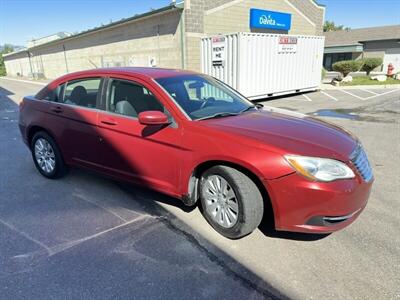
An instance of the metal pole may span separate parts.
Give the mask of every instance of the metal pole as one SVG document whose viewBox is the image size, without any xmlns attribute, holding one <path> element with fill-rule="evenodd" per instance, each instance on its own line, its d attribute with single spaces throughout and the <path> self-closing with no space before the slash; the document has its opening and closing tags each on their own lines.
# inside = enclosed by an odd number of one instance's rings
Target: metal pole
<svg viewBox="0 0 400 300">
<path fill-rule="evenodd" d="M 184 69 L 185 69 L 185 37 L 184 35 L 186 31 L 185 32 L 184 25 L 185 20 L 184 17 L 184 12 L 181 13 L 180 24 L 180 35 L 181 53 L 181 68 Z"/>
<path fill-rule="evenodd" d="M 30 54 L 29 49 L 27 52 L 30 66 L 31 74 L 32 78 L 34 78 L 32 65 L 31 58 L 31 52 Z"/>
<path fill-rule="evenodd" d="M 156 66 L 157 68 L 160 64 L 160 26 L 158 23 L 157 28 L 157 40 L 158 56 L 158 60 L 156 64 Z"/>
<path fill-rule="evenodd" d="M 66 72 L 69 73 L 67 60 L 66 53 L 65 44 L 63 44 L 63 49 L 65 64 L 66 68 Z"/>
</svg>

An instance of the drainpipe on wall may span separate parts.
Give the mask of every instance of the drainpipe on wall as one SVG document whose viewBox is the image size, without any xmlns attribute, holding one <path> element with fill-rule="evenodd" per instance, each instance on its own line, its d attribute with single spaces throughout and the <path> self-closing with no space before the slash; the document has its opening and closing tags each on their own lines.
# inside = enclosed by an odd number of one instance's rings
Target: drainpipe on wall
<svg viewBox="0 0 400 300">
<path fill-rule="evenodd" d="M 185 52 L 184 54 L 185 46 L 185 42 L 184 31 L 185 33 L 184 26 L 184 11 L 183 11 L 181 16 L 180 27 L 180 34 L 181 52 L 181 68 L 184 69 L 185 69 Z"/>
<path fill-rule="evenodd" d="M 63 44 L 63 50 L 65 63 L 66 69 L 66 73 L 69 73 L 67 60 L 66 53 L 65 44 Z"/>
<path fill-rule="evenodd" d="M 34 78 L 32 65 L 31 58 L 31 52 L 30 54 L 29 49 L 27 52 L 29 61 L 31 74 L 32 78 Z"/>
<path fill-rule="evenodd" d="M 157 27 L 157 48 L 158 56 L 157 60 L 156 67 L 160 65 L 161 65 L 160 58 L 160 24 L 158 24 Z"/>
</svg>

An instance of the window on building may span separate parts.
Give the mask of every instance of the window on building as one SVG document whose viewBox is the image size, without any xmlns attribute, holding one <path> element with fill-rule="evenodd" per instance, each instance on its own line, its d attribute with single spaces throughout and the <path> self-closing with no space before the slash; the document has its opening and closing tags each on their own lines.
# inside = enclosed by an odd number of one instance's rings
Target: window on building
<svg viewBox="0 0 400 300">
<path fill-rule="evenodd" d="M 351 52 L 347 52 L 345 53 L 329 53 L 324 55 L 323 65 L 326 70 L 331 71 L 333 70 L 333 64 L 339 61 L 348 60 L 352 60 L 353 55 Z"/>
</svg>

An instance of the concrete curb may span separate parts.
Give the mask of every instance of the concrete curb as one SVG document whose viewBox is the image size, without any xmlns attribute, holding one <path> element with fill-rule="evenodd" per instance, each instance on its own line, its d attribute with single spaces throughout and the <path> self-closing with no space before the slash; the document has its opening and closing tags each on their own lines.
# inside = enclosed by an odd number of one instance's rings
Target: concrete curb
<svg viewBox="0 0 400 300">
<path fill-rule="evenodd" d="M 36 80 L 24 79 L 9 77 L 0 77 L 0 79 L 2 79 L 12 81 L 28 83 L 33 84 L 44 86 L 48 84 L 51 81 L 40 81 Z"/>
<path fill-rule="evenodd" d="M 328 84 L 324 84 L 320 86 L 321 91 L 322 90 L 332 90 L 351 89 L 400 89 L 400 84 L 396 84 L 380 85 L 365 85 L 345 86 L 339 86 L 339 87 Z"/>
</svg>

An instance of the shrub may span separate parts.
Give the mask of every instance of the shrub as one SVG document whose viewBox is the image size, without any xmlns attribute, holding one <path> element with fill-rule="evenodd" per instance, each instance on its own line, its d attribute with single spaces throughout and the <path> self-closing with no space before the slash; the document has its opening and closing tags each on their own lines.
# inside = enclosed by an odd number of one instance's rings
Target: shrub
<svg viewBox="0 0 400 300">
<path fill-rule="evenodd" d="M 362 60 L 363 64 L 361 69 L 367 73 L 367 75 L 369 75 L 371 71 L 375 69 L 377 67 L 383 64 L 383 59 L 381 58 L 366 58 Z"/>
<path fill-rule="evenodd" d="M 348 60 L 346 61 L 340 61 L 333 64 L 333 70 L 339 72 L 345 77 L 351 72 L 355 72 L 359 71 L 363 63 L 361 60 Z"/>
<path fill-rule="evenodd" d="M 327 71 L 324 67 L 323 67 L 321 71 L 321 78 L 324 79 L 326 75 Z"/>
<path fill-rule="evenodd" d="M 3 58 L 1 52 L 0 55 L 0 76 L 4 76 L 6 75 L 6 71 Z"/>
</svg>

